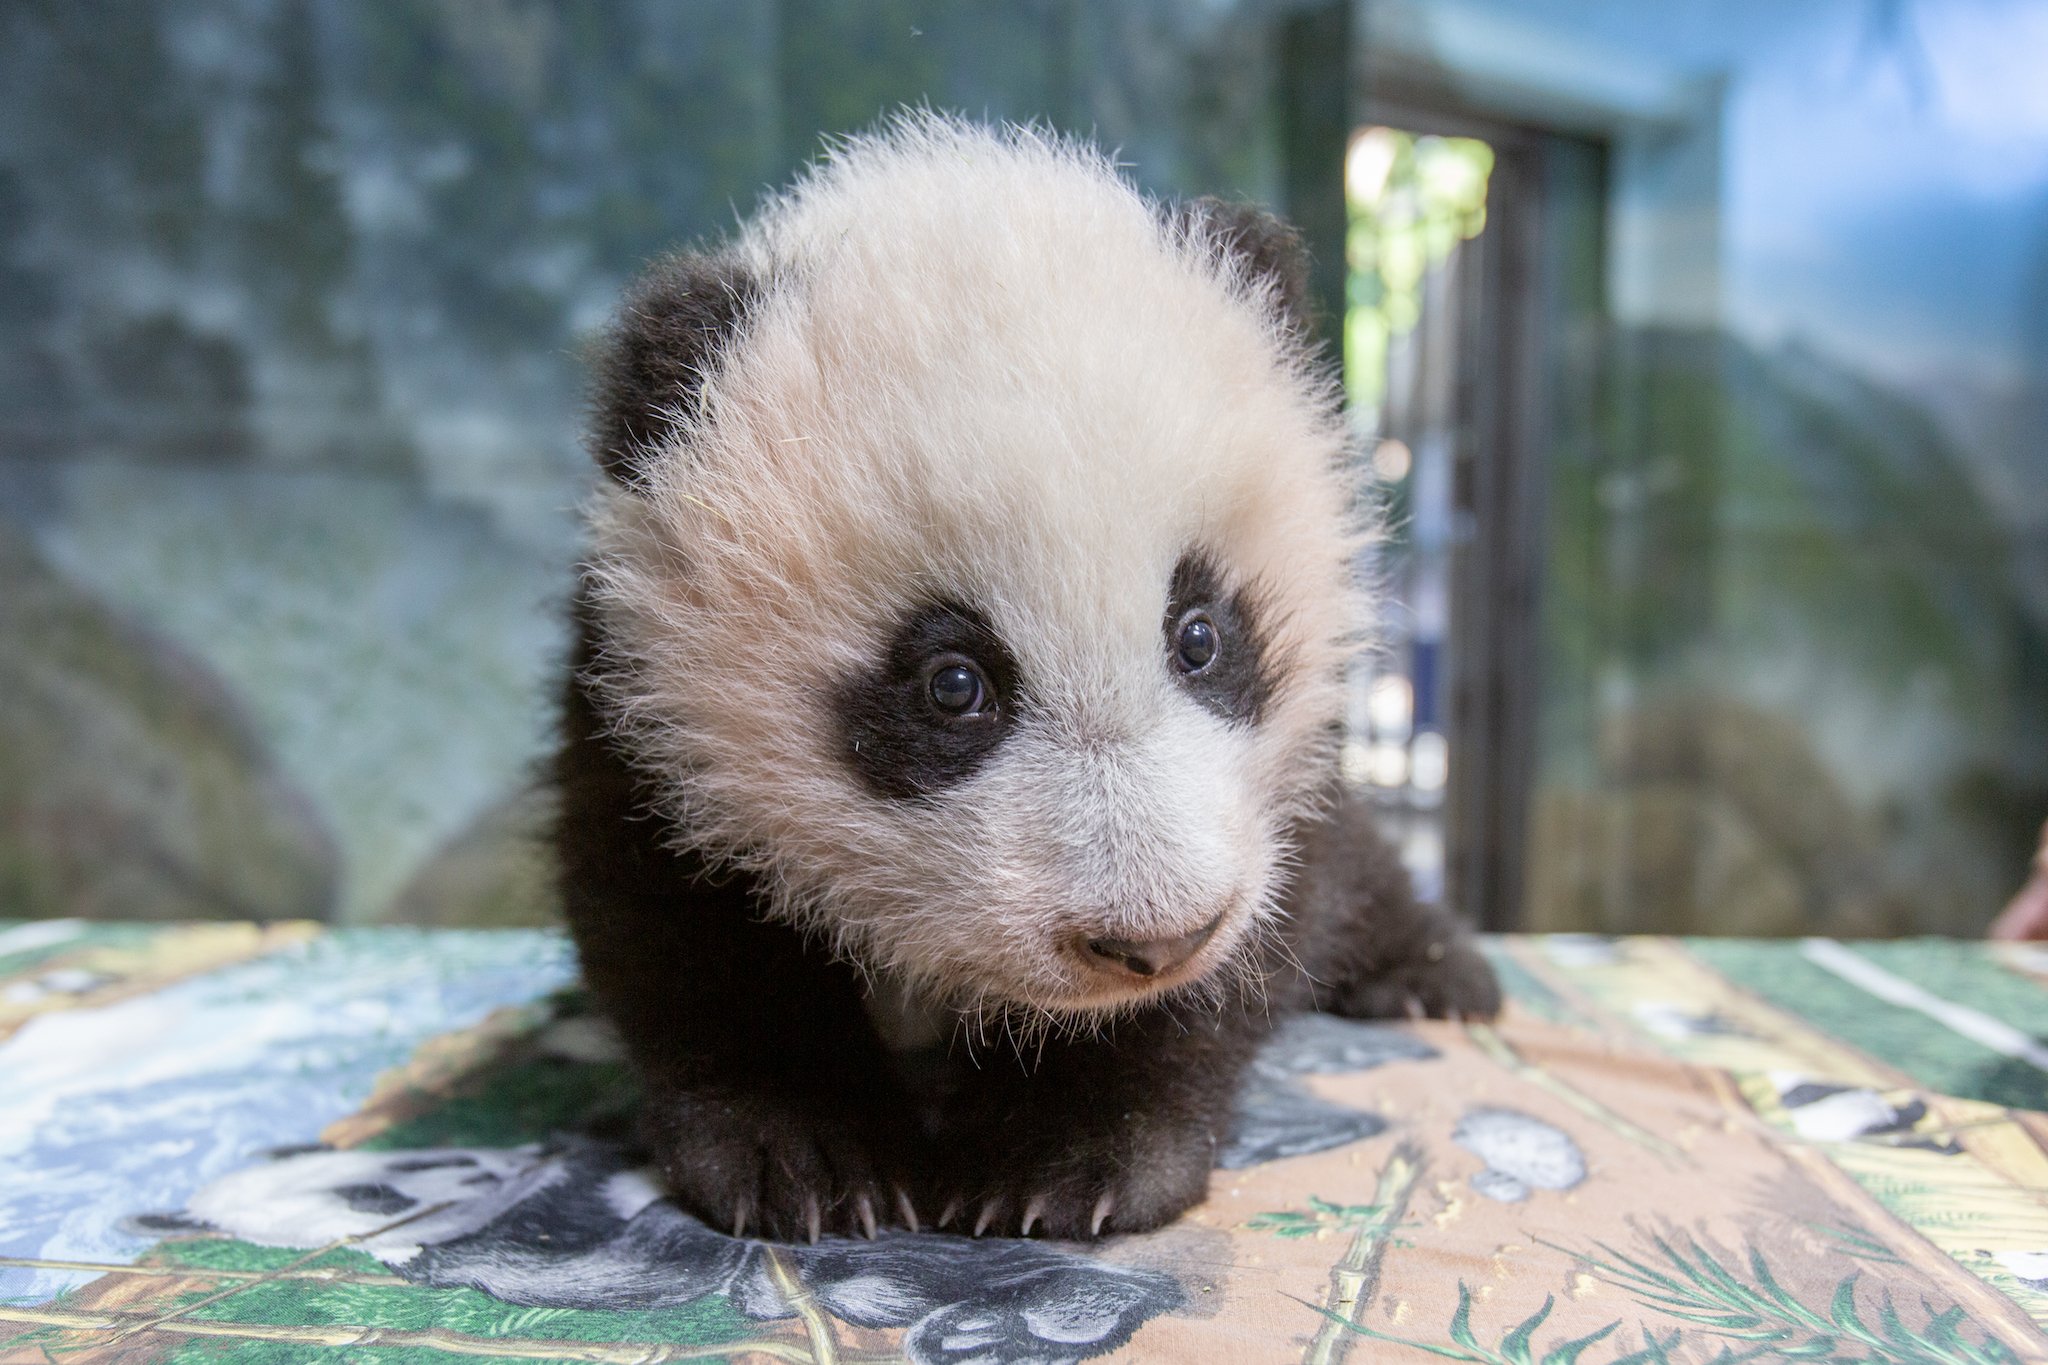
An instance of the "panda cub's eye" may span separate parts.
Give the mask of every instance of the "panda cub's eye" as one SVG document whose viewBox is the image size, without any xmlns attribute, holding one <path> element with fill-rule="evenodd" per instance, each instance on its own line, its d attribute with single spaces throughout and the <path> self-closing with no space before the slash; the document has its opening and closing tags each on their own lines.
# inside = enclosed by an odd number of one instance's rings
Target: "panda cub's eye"
<svg viewBox="0 0 2048 1365">
<path fill-rule="evenodd" d="M 1192 675 L 1202 673 L 1214 663 L 1220 651 L 1220 636 L 1214 623 L 1206 611 L 1196 607 L 1184 613 L 1177 622 L 1174 636 L 1175 662 L 1182 672 Z"/>
<path fill-rule="evenodd" d="M 961 718 L 975 716 L 987 710 L 989 705 L 989 689 L 979 669 L 970 661 L 958 655 L 943 655 L 934 661 L 928 673 L 926 693 L 933 706 L 948 717 Z"/>
</svg>

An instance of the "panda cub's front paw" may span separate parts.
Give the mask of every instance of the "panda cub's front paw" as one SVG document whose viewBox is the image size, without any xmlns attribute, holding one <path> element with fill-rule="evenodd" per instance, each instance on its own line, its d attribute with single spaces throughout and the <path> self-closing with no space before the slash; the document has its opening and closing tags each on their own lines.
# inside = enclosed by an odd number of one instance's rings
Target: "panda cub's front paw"
<svg viewBox="0 0 2048 1365">
<path fill-rule="evenodd" d="M 1205 1198 L 1216 1145 L 1207 1131 L 1192 1130 L 1154 1133 L 1140 1141 L 1130 1133 L 1067 1133 L 1063 1141 L 1023 1146 L 997 1137 L 967 1146 L 970 1155 L 956 1161 L 939 1188 L 940 1227 L 977 1236 L 1028 1236 L 1087 1241 L 1107 1235 L 1148 1231 L 1165 1225 Z"/>
<path fill-rule="evenodd" d="M 826 1234 L 873 1237 L 880 1225 L 898 1222 L 907 1205 L 902 1184 L 878 1158 L 880 1147 L 851 1124 L 798 1103 L 758 1095 L 730 1094 L 712 1096 L 672 1093 L 655 1098 L 646 1108 L 648 1135 L 669 1191 L 679 1205 L 711 1227 L 737 1237 L 754 1236 L 770 1240 L 815 1242 Z"/>
<path fill-rule="evenodd" d="M 1354 1018 L 1429 1018 L 1463 1020 L 1489 1020 L 1499 1013 L 1502 998 L 1497 976 L 1487 959 L 1467 937 L 1448 935 L 1422 943 L 1412 955 L 1362 980 L 1349 984 L 1328 1007 Z"/>
</svg>

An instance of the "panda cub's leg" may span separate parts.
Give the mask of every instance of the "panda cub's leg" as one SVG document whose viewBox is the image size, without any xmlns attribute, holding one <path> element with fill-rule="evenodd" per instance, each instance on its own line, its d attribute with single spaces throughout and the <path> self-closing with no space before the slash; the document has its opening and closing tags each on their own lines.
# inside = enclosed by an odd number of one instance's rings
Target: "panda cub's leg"
<svg viewBox="0 0 2048 1365">
<path fill-rule="evenodd" d="M 1364 803 L 1346 795 L 1327 816 L 1300 830 L 1300 865 L 1287 900 L 1289 941 L 1307 976 L 1310 1001 L 1316 1009 L 1357 1018 L 1433 1017 L 1489 1018 L 1498 1012 L 1502 996 L 1493 970 L 1456 917 L 1445 909 L 1418 904 L 1398 854 L 1379 834 Z"/>
<path fill-rule="evenodd" d="M 879 1223 L 893 1222 L 908 1175 L 925 1167 L 908 1104 L 864 1018 L 857 976 L 784 926 L 765 921 L 754 881 L 742 873 L 706 868 L 701 859 L 671 848 L 668 826 L 646 809 L 631 769 L 609 741 L 580 685 L 571 693 L 558 769 L 560 801 L 557 832 L 564 904 L 589 987 L 620 1031 L 643 1085 L 641 1120 L 645 1140 L 677 1201 L 720 1231 L 796 1240 L 831 1232 L 871 1235 Z"/>
</svg>

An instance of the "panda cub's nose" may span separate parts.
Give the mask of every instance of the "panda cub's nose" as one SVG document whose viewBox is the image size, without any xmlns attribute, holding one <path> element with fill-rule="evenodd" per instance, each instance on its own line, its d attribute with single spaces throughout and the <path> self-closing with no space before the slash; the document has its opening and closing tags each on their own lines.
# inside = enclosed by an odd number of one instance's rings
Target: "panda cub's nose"
<svg viewBox="0 0 2048 1365">
<path fill-rule="evenodd" d="M 1223 916 L 1219 914 L 1202 928 L 1186 935 L 1148 940 L 1135 940 L 1105 937 L 1087 940 L 1087 951 L 1102 963 L 1121 968 L 1139 977 L 1150 977 L 1167 973 L 1183 964 L 1205 944 L 1220 924 Z"/>
</svg>

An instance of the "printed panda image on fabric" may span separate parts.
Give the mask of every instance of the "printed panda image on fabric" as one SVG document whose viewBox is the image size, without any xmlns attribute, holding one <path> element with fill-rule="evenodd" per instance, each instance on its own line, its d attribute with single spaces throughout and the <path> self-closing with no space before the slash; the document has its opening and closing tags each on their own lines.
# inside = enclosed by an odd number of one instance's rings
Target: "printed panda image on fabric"
<svg viewBox="0 0 2048 1365">
<path fill-rule="evenodd" d="M 375 1258 L 406 1282 L 437 1289 L 472 1289 L 507 1304 L 598 1313 L 639 1313 L 717 1301 L 751 1323 L 788 1322 L 808 1303 L 857 1328 L 902 1329 L 904 1355 L 921 1365 L 976 1360 L 1080 1361 L 1121 1347 L 1147 1320 L 1188 1307 L 1191 1290 L 1171 1271 L 1040 1241 L 886 1230 L 874 1240 L 828 1237 L 815 1245 L 776 1245 L 717 1232 L 674 1206 L 641 1156 L 617 1141 L 567 1134 L 515 1147 L 433 1147 L 390 1150 L 287 1148 L 203 1186 L 179 1211 L 137 1214 L 125 1226 L 144 1237 L 218 1236 L 259 1247 L 312 1251 L 343 1244 Z M 1264 1049 L 1243 1092 L 1231 1140 L 1217 1153 L 1220 1168 L 1236 1169 L 1332 1149 L 1382 1132 L 1381 1117 L 1315 1097 L 1298 1079 L 1437 1057 L 1429 1043 L 1391 1027 L 1310 1015 L 1291 1022 Z M 573 1015 L 553 1027 L 568 1038 L 554 1049 L 604 1058 L 608 1039 Z"/>
</svg>

